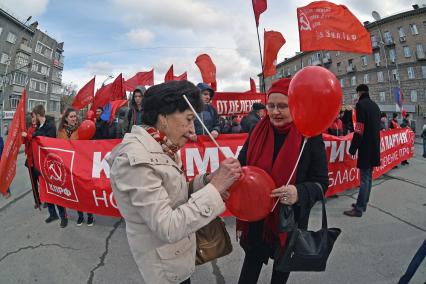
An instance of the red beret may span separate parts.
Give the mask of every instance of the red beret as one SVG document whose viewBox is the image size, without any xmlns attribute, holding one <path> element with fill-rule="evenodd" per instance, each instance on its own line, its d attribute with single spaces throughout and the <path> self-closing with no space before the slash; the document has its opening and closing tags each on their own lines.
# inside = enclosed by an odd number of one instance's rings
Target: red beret
<svg viewBox="0 0 426 284">
<path fill-rule="evenodd" d="M 271 93 L 280 93 L 285 95 L 288 96 L 288 91 L 291 80 L 291 78 L 283 78 L 279 80 L 274 82 L 273 82 L 267 93 L 268 96 L 268 98 Z"/>
</svg>

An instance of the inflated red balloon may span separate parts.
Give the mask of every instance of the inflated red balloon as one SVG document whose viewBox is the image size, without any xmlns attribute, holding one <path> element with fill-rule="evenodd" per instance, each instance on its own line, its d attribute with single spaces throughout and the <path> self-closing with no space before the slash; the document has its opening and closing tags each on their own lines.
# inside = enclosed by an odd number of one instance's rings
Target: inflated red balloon
<svg viewBox="0 0 426 284">
<path fill-rule="evenodd" d="M 318 135 L 328 128 L 337 116 L 341 107 L 342 99 L 342 90 L 338 80 L 334 74 L 325 68 L 318 66 L 308 66 L 299 71 L 291 80 L 288 93 L 288 104 L 294 123 L 301 134 L 307 137 L 310 137 Z"/>
<path fill-rule="evenodd" d="M 78 131 L 78 136 L 80 140 L 90 140 L 94 135 L 96 131 L 96 127 L 94 122 L 91 120 L 84 120 L 86 121 L 82 122 L 77 131 Z"/>
<path fill-rule="evenodd" d="M 275 182 L 269 174 L 262 169 L 254 166 L 246 166 L 242 168 L 242 175 L 239 180 L 234 183 L 229 190 L 230 196 L 226 203 L 227 209 L 237 218 L 246 221 L 257 221 L 267 217 L 273 206 L 273 200 L 270 196 L 272 190 L 276 188 Z"/>
<path fill-rule="evenodd" d="M 95 119 L 95 114 L 93 110 L 88 110 L 86 114 L 86 120 L 89 120 L 94 121 Z"/>
</svg>

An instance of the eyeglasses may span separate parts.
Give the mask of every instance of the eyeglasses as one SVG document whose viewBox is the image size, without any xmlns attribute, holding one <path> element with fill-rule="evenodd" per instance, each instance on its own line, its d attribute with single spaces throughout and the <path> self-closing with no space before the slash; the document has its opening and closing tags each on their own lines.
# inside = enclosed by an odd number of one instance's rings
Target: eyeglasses
<svg viewBox="0 0 426 284">
<path fill-rule="evenodd" d="M 266 107 L 268 111 L 268 112 L 272 112 L 275 108 L 279 111 L 281 112 L 285 111 L 288 107 L 288 104 L 282 103 L 275 104 L 273 103 L 268 103 L 266 106 Z"/>
</svg>

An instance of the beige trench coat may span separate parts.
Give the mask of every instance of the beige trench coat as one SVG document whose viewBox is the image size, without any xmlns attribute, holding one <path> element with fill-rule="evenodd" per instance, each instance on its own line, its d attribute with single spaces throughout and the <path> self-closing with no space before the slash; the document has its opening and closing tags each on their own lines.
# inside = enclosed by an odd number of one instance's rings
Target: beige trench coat
<svg viewBox="0 0 426 284">
<path fill-rule="evenodd" d="M 132 132 L 126 135 L 121 144 L 114 148 L 107 160 L 111 167 L 110 176 L 112 189 L 120 211 L 126 222 L 126 232 L 131 251 L 146 284 L 179 283 L 189 278 L 195 269 L 195 257 L 196 241 L 194 232 L 207 224 L 224 211 L 225 207 L 220 194 L 212 184 L 203 185 L 201 175 L 194 180 L 194 193 L 188 198 L 188 187 L 184 174 L 181 169 L 170 157 L 163 153 L 161 146 L 142 127 L 133 127 Z"/>
</svg>

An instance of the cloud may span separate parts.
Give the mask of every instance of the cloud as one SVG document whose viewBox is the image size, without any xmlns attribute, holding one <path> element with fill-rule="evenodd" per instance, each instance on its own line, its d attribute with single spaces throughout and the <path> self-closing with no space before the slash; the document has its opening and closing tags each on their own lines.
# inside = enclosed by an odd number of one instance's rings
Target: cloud
<svg viewBox="0 0 426 284">
<path fill-rule="evenodd" d="M 12 12 L 15 15 L 21 20 L 25 21 L 29 16 L 33 16 L 33 17 L 41 15 L 46 11 L 48 4 L 49 0 L 30 0 L 32 1 L 24 0 L 2 0 L 0 6 L 0 7 Z"/>
<path fill-rule="evenodd" d="M 126 33 L 126 35 L 127 39 L 131 42 L 136 44 L 140 46 L 144 46 L 152 42 L 154 38 L 154 34 L 148 30 L 142 29 L 133 29 Z"/>
<path fill-rule="evenodd" d="M 96 62 L 89 62 L 86 64 L 86 68 L 92 76 L 93 75 L 104 75 L 108 76 L 112 74 L 113 68 L 112 64 L 110 62 L 102 61 L 98 61 Z"/>
</svg>

